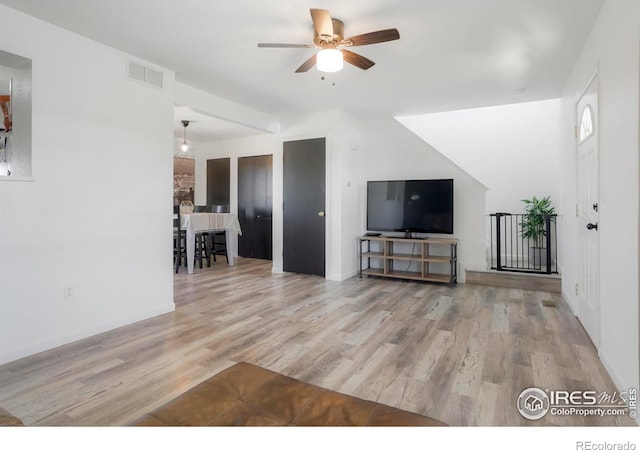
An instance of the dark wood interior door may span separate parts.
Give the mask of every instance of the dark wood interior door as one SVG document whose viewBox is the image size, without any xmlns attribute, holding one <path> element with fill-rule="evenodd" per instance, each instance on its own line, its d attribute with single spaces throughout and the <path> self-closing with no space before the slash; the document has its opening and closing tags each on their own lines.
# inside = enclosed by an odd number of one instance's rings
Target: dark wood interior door
<svg viewBox="0 0 640 450">
<path fill-rule="evenodd" d="M 284 156 L 283 179 L 283 271 L 290 272 L 325 276 L 325 138 L 285 142 L 283 149 Z"/>
<path fill-rule="evenodd" d="M 238 241 L 238 255 L 244 257 L 272 260 L 272 155 L 250 157 L 242 157 L 238 159 L 238 217 L 242 231 Z"/>
<path fill-rule="evenodd" d="M 207 205 L 230 205 L 230 158 L 220 158 L 207 160 Z"/>
</svg>

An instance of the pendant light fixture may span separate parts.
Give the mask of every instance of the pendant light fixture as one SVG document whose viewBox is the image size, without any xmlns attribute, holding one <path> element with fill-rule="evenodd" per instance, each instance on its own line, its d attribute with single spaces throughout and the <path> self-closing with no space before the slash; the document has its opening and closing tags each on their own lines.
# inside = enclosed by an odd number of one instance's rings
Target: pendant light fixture
<svg viewBox="0 0 640 450">
<path fill-rule="evenodd" d="M 194 157 L 193 153 L 193 149 L 187 141 L 186 134 L 186 127 L 193 121 L 186 120 L 182 120 L 181 122 L 183 126 L 183 141 L 180 145 L 175 155 L 174 156 L 178 158 L 186 158 L 193 159 Z"/>
<path fill-rule="evenodd" d="M 190 122 L 191 121 L 186 120 L 182 120 L 182 124 L 184 128 L 183 141 L 180 148 L 183 152 L 187 152 L 190 148 L 186 140 L 186 129 Z"/>
</svg>

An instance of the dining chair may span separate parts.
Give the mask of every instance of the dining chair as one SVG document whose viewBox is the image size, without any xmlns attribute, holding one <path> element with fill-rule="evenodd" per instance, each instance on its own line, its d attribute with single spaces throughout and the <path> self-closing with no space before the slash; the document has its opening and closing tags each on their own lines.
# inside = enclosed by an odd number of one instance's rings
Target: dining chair
<svg viewBox="0 0 640 450">
<path fill-rule="evenodd" d="M 173 213 L 173 227 L 174 257 L 175 273 L 179 273 L 179 269 L 183 259 L 186 266 L 187 264 L 186 237 L 186 230 L 181 229 L 181 206 L 174 206 Z M 194 262 L 198 261 L 201 270 L 203 267 L 203 259 L 207 260 L 207 267 L 211 267 L 211 253 L 209 249 L 212 248 L 212 244 L 209 244 L 210 236 L 205 232 L 196 232 L 195 237 Z"/>
<path fill-rule="evenodd" d="M 207 260 L 207 267 L 211 267 L 211 254 L 210 249 L 213 245 L 209 243 L 210 241 L 210 233 L 206 231 L 201 232 L 195 232 L 195 258 L 198 262 L 201 270 L 203 266 L 203 259 Z M 205 205 L 195 205 L 193 211 L 195 213 L 204 213 L 209 212 L 210 208 Z"/>
<path fill-rule="evenodd" d="M 178 273 L 181 259 L 185 253 L 186 237 L 186 233 L 181 227 L 180 206 L 174 204 L 173 211 L 173 251 L 174 257 L 175 273 Z"/>
<path fill-rule="evenodd" d="M 211 253 L 215 263 L 217 260 L 216 255 L 225 256 L 228 265 L 228 258 L 226 242 L 226 231 L 217 231 L 215 232 L 211 232 Z M 210 205 L 211 212 L 216 213 L 229 213 L 230 209 L 229 205 L 220 204 L 218 205 Z"/>
<path fill-rule="evenodd" d="M 210 205 L 211 212 L 214 213 L 229 213 L 230 211 L 230 206 L 226 204 L 213 204 L 215 205 Z"/>
</svg>

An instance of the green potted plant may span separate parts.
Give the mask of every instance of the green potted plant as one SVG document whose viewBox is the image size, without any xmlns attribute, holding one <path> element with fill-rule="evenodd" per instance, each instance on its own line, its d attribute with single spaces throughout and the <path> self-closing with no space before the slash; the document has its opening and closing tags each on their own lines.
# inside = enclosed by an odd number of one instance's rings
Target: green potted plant
<svg viewBox="0 0 640 450">
<path fill-rule="evenodd" d="M 525 213 L 521 224 L 521 234 L 523 238 L 529 239 L 531 246 L 529 256 L 530 264 L 537 268 L 547 264 L 545 246 L 545 238 L 547 234 L 546 225 L 546 219 L 548 216 L 551 222 L 555 222 L 555 209 L 552 204 L 549 196 L 539 199 L 535 196 L 531 199 L 524 199 L 521 201 L 525 203 Z"/>
</svg>

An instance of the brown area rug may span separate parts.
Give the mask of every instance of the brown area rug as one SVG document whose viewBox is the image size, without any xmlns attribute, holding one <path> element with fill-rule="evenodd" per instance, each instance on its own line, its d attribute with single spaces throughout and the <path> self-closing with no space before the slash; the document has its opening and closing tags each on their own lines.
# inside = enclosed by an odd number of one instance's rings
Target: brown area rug
<svg viewBox="0 0 640 450">
<path fill-rule="evenodd" d="M 363 426 L 444 426 L 442 422 L 431 418 L 378 403 L 361 399 L 318 387 L 248 363 L 241 362 L 222 371 L 157 409 L 135 421 L 130 425 L 145 426 Z"/>
</svg>

